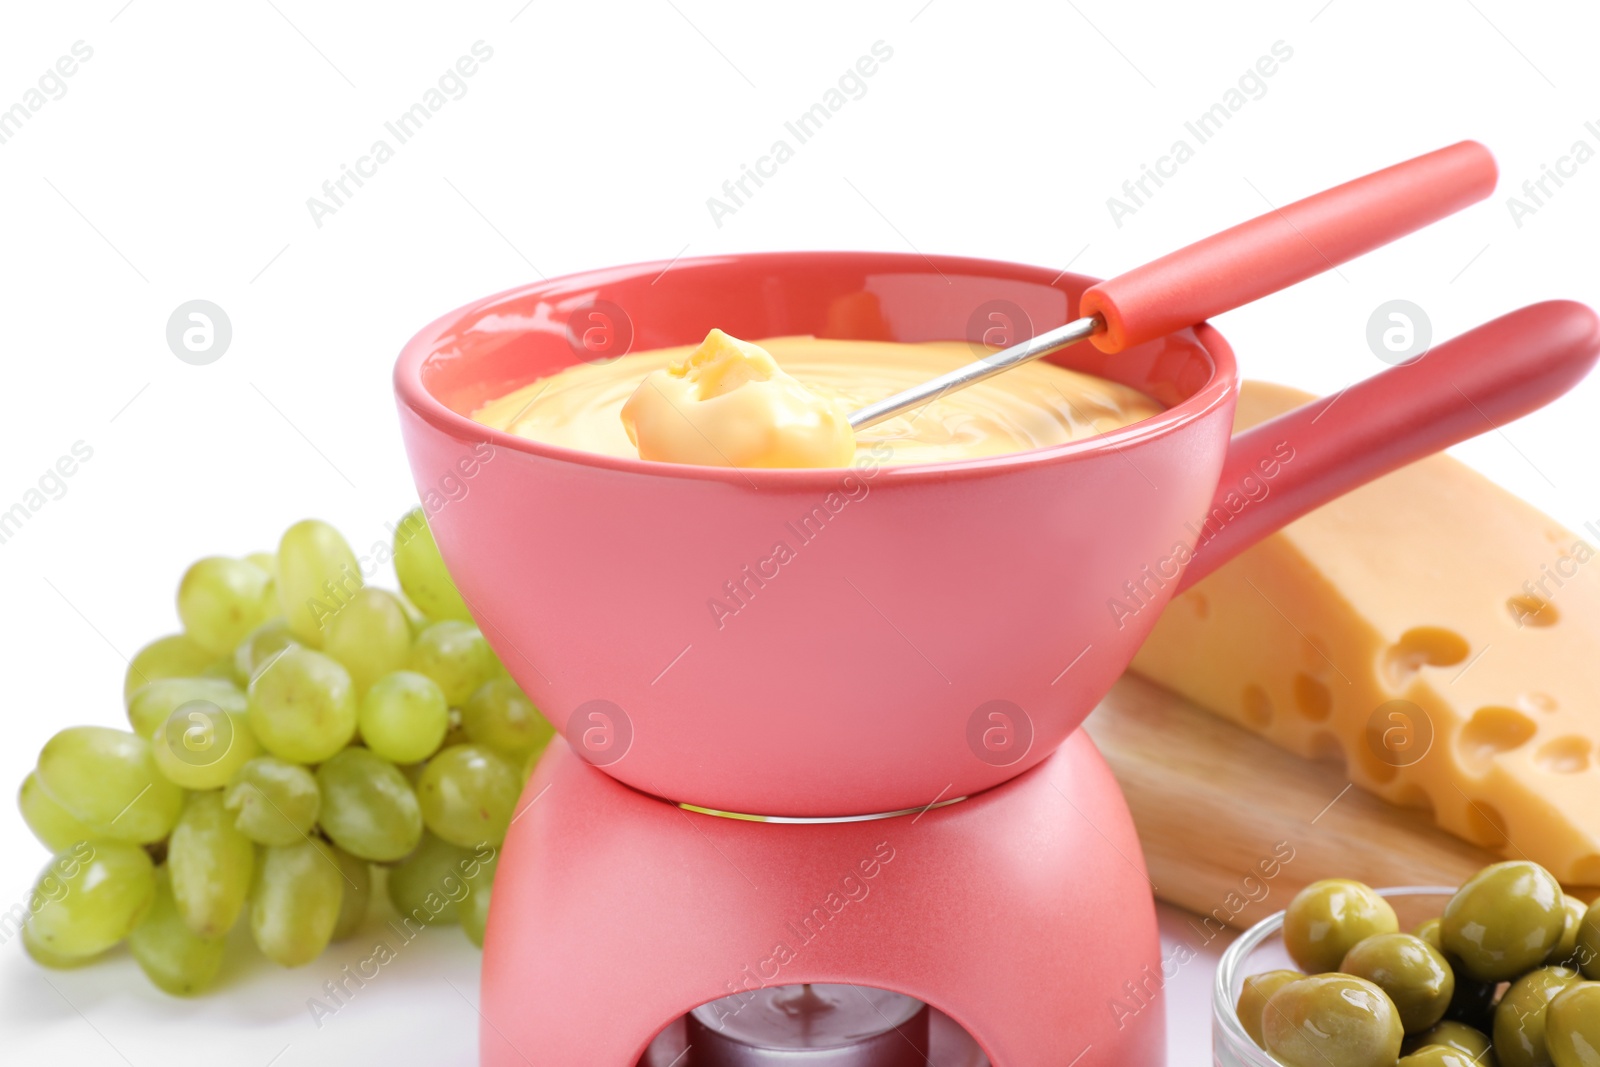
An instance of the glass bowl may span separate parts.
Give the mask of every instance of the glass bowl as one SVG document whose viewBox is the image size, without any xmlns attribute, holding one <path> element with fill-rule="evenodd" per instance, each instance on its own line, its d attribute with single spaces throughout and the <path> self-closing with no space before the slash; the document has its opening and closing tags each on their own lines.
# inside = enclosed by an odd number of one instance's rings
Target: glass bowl
<svg viewBox="0 0 1600 1067">
<path fill-rule="evenodd" d="M 1214 1060 L 1217 1067 L 1281 1067 L 1280 1063 L 1254 1043 L 1237 1018 L 1235 1008 L 1244 980 L 1251 975 L 1274 969 L 1298 969 L 1289 956 L 1283 944 L 1281 933 L 1285 912 L 1278 912 L 1252 927 L 1231 944 L 1218 964 L 1213 989 L 1213 1040 Z M 1409 932 L 1427 919 L 1439 917 L 1456 890 L 1446 887 L 1401 887 L 1377 890 L 1396 910 L 1401 931 Z"/>
</svg>

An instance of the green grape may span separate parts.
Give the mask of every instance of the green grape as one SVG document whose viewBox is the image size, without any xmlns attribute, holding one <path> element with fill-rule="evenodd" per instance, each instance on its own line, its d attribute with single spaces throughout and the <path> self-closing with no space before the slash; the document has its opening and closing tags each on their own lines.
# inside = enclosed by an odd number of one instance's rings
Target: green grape
<svg viewBox="0 0 1600 1067">
<path fill-rule="evenodd" d="M 30 772 L 25 778 L 19 790 L 18 805 L 25 823 L 41 843 L 52 852 L 59 852 L 80 841 L 85 841 L 98 836 L 93 829 L 79 820 L 59 804 L 44 790 L 35 773 Z"/>
<path fill-rule="evenodd" d="M 350 673 L 358 695 L 364 693 L 380 677 L 403 666 L 412 643 L 411 625 L 394 595 L 381 589 L 369 587 L 359 590 L 327 623 L 322 650 L 343 664 Z"/>
<path fill-rule="evenodd" d="M 443 621 L 432 624 L 419 636 L 408 657 L 407 668 L 430 677 L 440 686 L 449 705 L 460 706 L 485 682 L 500 672 L 500 664 L 479 630 L 471 624 L 455 621 Z"/>
<path fill-rule="evenodd" d="M 394 565 L 402 588 L 409 600 L 430 618 L 463 621 L 471 621 L 471 616 L 464 601 L 453 582 L 440 555 L 434 537 L 419 507 L 407 513 L 395 528 L 394 551 Z"/>
<path fill-rule="evenodd" d="M 480 888 L 475 888 L 461 907 L 460 924 L 470 941 L 481 950 L 484 942 L 492 885 L 485 885 Z"/>
<path fill-rule="evenodd" d="M 178 909 L 191 929 L 202 936 L 222 936 L 237 922 L 249 892 L 256 859 L 254 844 L 236 828 L 219 790 L 192 795 L 168 842 L 167 864 Z"/>
<path fill-rule="evenodd" d="M 237 772 L 224 793 L 224 806 L 233 813 L 235 827 L 248 838 L 258 844 L 272 846 L 292 845 L 306 837 L 315 825 L 321 806 L 320 792 L 313 774 L 304 767 L 269 756 L 261 756 L 247 762 Z"/>
<path fill-rule="evenodd" d="M 325 634 L 324 625 L 364 584 L 357 559 L 342 535 L 331 526 L 318 520 L 307 519 L 292 526 L 283 535 L 278 549 L 276 590 L 280 609 L 296 639 L 312 647 L 321 647 Z"/>
<path fill-rule="evenodd" d="M 366 745 L 376 753 L 396 763 L 411 764 L 424 760 L 438 750 L 449 727 L 449 709 L 443 693 L 436 682 L 424 675 L 409 671 L 395 671 L 377 680 L 365 695 L 359 714 L 359 732 Z"/>
<path fill-rule="evenodd" d="M 542 752 L 554 734 L 554 728 L 538 711 L 512 678 L 498 677 L 483 683 L 462 707 L 462 724 L 467 736 L 474 742 L 485 745 L 509 757 L 521 760 L 536 752 Z"/>
<path fill-rule="evenodd" d="M 189 790 L 215 790 L 225 786 L 240 767 L 257 754 L 258 746 L 245 714 L 223 710 L 203 699 L 181 705 L 151 740 L 156 766 L 168 780 Z"/>
<path fill-rule="evenodd" d="M 415 848 L 422 834 L 422 818 L 417 798 L 408 781 L 391 763 L 367 749 L 353 746 L 334 755 L 317 769 L 316 778 L 322 797 L 320 824 L 333 843 L 356 857 L 377 862 L 396 861 Z"/>
<path fill-rule="evenodd" d="M 24 923 L 21 938 L 25 952 L 35 963 L 47 968 L 59 970 L 73 969 L 93 962 L 99 954 L 87 956 L 73 957 L 56 954 L 38 942 L 38 938 L 30 926 Z"/>
<path fill-rule="evenodd" d="M 143 686 L 134 693 L 128 702 L 127 715 L 135 733 L 142 737 L 151 738 L 164 726 L 171 715 L 179 706 L 195 700 L 209 701 L 225 712 L 243 713 L 247 707 L 246 694 L 230 681 L 207 677 L 159 679 Z"/>
<path fill-rule="evenodd" d="M 309 648 L 289 647 L 264 667 L 250 683 L 248 721 L 263 749 L 283 759 L 300 763 L 318 763 L 342 749 L 354 737 L 358 714 L 354 691 L 347 670 L 335 660 Z"/>
<path fill-rule="evenodd" d="M 468 744 L 446 748 L 428 762 L 422 773 L 417 790 L 423 819 L 429 830 L 450 843 L 470 848 L 483 843 L 498 847 L 503 840 L 512 817 L 520 791 L 519 775 L 512 765 L 486 747 Z"/>
<path fill-rule="evenodd" d="M 154 868 L 148 853 L 138 845 L 115 841 L 99 840 L 77 844 L 56 855 L 41 874 L 29 902 L 26 923 L 35 946 L 50 958 L 82 958 L 100 953 L 124 939 L 150 908 L 155 892 Z"/>
<path fill-rule="evenodd" d="M 65 728 L 49 740 L 41 751 L 36 772 L 40 786 L 65 810 L 94 829 L 96 836 L 138 843 L 155 842 L 168 835 L 183 805 L 183 790 L 158 772 L 149 741 L 132 733 L 94 725 Z"/>
<path fill-rule="evenodd" d="M 473 849 L 456 846 L 430 833 L 424 835 L 415 851 L 389 870 L 386 889 L 391 903 L 404 921 L 410 920 L 423 925 L 449 924 L 459 921 L 461 903 L 470 895 L 469 875 L 480 872 L 482 865 L 480 857 Z"/>
<path fill-rule="evenodd" d="M 340 915 L 345 881 L 341 867 L 328 844 L 310 837 L 290 846 L 264 848 L 251 900 L 250 928 L 254 942 L 263 955 L 285 967 L 300 966 L 317 958 L 329 944 Z"/>
<path fill-rule="evenodd" d="M 279 653 L 290 647 L 299 647 L 299 643 L 289 629 L 287 621 L 280 617 L 271 619 L 255 629 L 234 649 L 234 668 L 237 675 L 243 678 L 246 685 L 254 679 L 255 675 Z"/>
<path fill-rule="evenodd" d="M 340 909 L 331 938 L 335 942 L 345 940 L 357 931 L 365 918 L 371 894 L 371 876 L 369 864 L 334 846 L 331 851 L 338 864 L 344 881 L 341 897 Z"/>
<path fill-rule="evenodd" d="M 276 611 L 278 603 L 276 589 L 278 566 L 276 552 L 257 551 L 246 555 L 244 559 L 258 567 L 269 576 L 266 595 L 271 610 Z"/>
<path fill-rule="evenodd" d="M 127 935 L 131 954 L 150 981 L 165 992 L 177 996 L 188 996 L 204 991 L 215 982 L 225 955 L 225 940 L 222 936 L 207 937 L 197 934 L 187 925 L 176 904 L 167 868 L 157 868 L 154 902 L 142 921 Z"/>
<path fill-rule="evenodd" d="M 271 575 L 251 562 L 225 557 L 206 557 L 191 565 L 180 581 L 177 596 L 178 613 L 187 635 L 214 656 L 226 655 L 257 626 L 266 620 L 275 604 L 269 598 Z"/>
<path fill-rule="evenodd" d="M 498 852 L 482 864 L 479 872 L 468 879 L 469 895 L 459 908 L 459 921 L 469 939 L 477 947 L 482 948 L 490 903 L 493 878 L 498 861 Z"/>
<path fill-rule="evenodd" d="M 124 682 L 124 699 L 126 703 L 138 689 L 156 680 L 166 678 L 188 678 L 198 676 L 218 658 L 184 634 L 173 634 L 156 639 L 140 649 L 129 663 Z"/>
<path fill-rule="evenodd" d="M 214 662 L 203 669 L 197 677 L 207 680 L 223 681 L 241 690 L 248 680 L 238 672 L 233 655 L 228 655 Z"/>
<path fill-rule="evenodd" d="M 402 592 L 393 594 L 406 616 L 411 629 L 413 640 L 430 624 L 430 620 Z"/>
</svg>

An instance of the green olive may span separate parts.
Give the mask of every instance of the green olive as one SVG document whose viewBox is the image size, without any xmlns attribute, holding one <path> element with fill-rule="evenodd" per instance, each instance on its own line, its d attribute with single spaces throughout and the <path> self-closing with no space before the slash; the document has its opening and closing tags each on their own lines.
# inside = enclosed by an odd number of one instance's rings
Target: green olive
<svg viewBox="0 0 1600 1067">
<path fill-rule="evenodd" d="M 1564 989 L 1550 1003 L 1546 1012 L 1546 1042 L 1549 1056 L 1555 1067 L 1597 1067 L 1600 1063 L 1600 982 L 1581 982 Z"/>
<path fill-rule="evenodd" d="M 1560 884 L 1543 868 L 1528 861 L 1510 861 L 1487 866 L 1467 881 L 1448 902 L 1443 915 L 1441 934 L 1444 951 L 1461 962 L 1467 975 L 1486 981 L 1510 980 L 1544 963 L 1564 932 L 1566 916 Z"/>
<path fill-rule="evenodd" d="M 1547 1008 L 1555 996 L 1580 983 L 1577 973 L 1567 968 L 1546 967 L 1528 973 L 1512 984 L 1495 1010 L 1494 1047 L 1501 1067 L 1549 1067 L 1552 1062 L 1546 1044 Z"/>
<path fill-rule="evenodd" d="M 1412 934 L 1425 941 L 1437 950 L 1442 951 L 1441 932 L 1442 919 L 1437 918 L 1431 918 L 1418 925 Z"/>
<path fill-rule="evenodd" d="M 1493 1063 L 1491 1041 L 1486 1034 L 1466 1024 L 1452 1021 L 1443 1021 L 1424 1032 L 1407 1039 L 1406 1046 L 1403 1050 L 1408 1053 L 1419 1051 L 1428 1046 L 1442 1046 L 1468 1054 L 1482 1066 Z"/>
<path fill-rule="evenodd" d="M 1263 1032 L 1266 1050 L 1288 1067 L 1395 1067 L 1404 1035 L 1398 1011 L 1383 990 L 1365 979 L 1341 974 L 1320 974 L 1289 983 L 1271 994 L 1263 1014 Z"/>
<path fill-rule="evenodd" d="M 1235 1012 L 1246 1032 L 1259 1047 L 1265 1047 L 1262 1032 L 1263 1009 L 1271 995 L 1288 983 L 1305 977 L 1301 972 L 1286 970 L 1274 970 L 1247 977 L 1243 983 Z"/>
<path fill-rule="evenodd" d="M 1579 967 L 1585 977 L 1594 980 L 1600 980 L 1600 898 L 1587 909 L 1579 928 L 1576 938 L 1574 956 Z"/>
<path fill-rule="evenodd" d="M 1587 905 L 1577 898 L 1565 894 L 1563 898 L 1563 909 L 1564 923 L 1562 935 L 1550 953 L 1546 962 L 1551 965 L 1558 965 L 1576 968 L 1574 959 L 1577 955 L 1577 938 L 1587 911 Z"/>
<path fill-rule="evenodd" d="M 1443 956 L 1425 941 L 1411 934 L 1394 933 L 1376 935 L 1363 940 L 1349 951 L 1339 967 L 1340 972 L 1367 979 L 1385 991 L 1398 1010 L 1403 1028 L 1408 1034 L 1426 1030 L 1441 1020 L 1453 997 L 1455 986 L 1453 971 Z"/>
<path fill-rule="evenodd" d="M 1399 1060 L 1397 1067 L 1483 1067 L 1467 1053 L 1446 1046 L 1430 1045 L 1419 1049 Z"/>
<path fill-rule="evenodd" d="M 1335 971 L 1351 948 L 1369 936 L 1398 932 L 1398 920 L 1392 907 L 1371 888 L 1359 882 L 1340 879 L 1316 881 L 1299 892 L 1289 904 L 1283 926 L 1284 944 L 1292 959 L 1308 974 L 1320 974 Z"/>
</svg>

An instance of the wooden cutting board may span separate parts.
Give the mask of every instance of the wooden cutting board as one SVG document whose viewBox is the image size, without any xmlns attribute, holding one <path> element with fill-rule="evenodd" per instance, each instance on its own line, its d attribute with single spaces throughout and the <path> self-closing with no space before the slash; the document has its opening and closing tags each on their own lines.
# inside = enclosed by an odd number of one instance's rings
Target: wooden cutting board
<svg viewBox="0 0 1600 1067">
<path fill-rule="evenodd" d="M 1458 884 L 1481 867 L 1504 857 L 1457 839 L 1434 826 L 1424 813 L 1401 810 L 1352 786 L 1340 765 L 1303 760 L 1139 677 L 1125 674 L 1084 724 L 1114 772 L 1132 810 L 1157 898 L 1201 914 L 1205 924 L 1243 928 L 1283 908 L 1300 888 L 1323 877 L 1349 877 L 1377 886 Z"/>
</svg>

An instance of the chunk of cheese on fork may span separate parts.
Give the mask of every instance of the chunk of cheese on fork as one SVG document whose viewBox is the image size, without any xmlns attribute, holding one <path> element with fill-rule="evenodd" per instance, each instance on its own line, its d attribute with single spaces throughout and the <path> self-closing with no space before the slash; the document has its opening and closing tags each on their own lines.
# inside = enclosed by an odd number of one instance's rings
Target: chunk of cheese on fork
<svg viewBox="0 0 1600 1067">
<path fill-rule="evenodd" d="M 1303 757 L 1341 758 L 1353 783 L 1398 805 L 1428 809 L 1441 827 L 1472 842 L 1542 864 L 1566 884 L 1600 885 L 1600 561 L 1586 541 L 1452 458 L 1440 454 L 1399 470 L 1314 511 L 1232 560 L 1172 602 L 1131 665 L 1134 670 Z M 1312 399 L 1285 386 L 1246 382 L 1234 424 L 1237 432 Z"/>
</svg>

